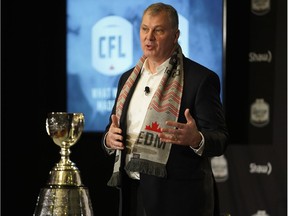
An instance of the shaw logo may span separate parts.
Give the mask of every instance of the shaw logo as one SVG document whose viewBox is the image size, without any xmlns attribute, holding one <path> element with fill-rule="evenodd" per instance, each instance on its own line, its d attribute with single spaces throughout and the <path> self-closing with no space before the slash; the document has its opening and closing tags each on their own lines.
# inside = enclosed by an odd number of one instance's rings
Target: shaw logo
<svg viewBox="0 0 288 216">
<path fill-rule="evenodd" d="M 267 165 L 258 165 L 255 163 L 250 163 L 250 173 L 263 174 L 265 174 L 270 175 L 272 171 L 272 166 L 270 162 L 268 162 Z"/>
<path fill-rule="evenodd" d="M 272 60 L 272 54 L 270 50 L 268 50 L 267 53 L 261 53 L 249 52 L 249 62 L 266 62 L 270 63 Z"/>
<path fill-rule="evenodd" d="M 117 75 L 130 68 L 132 64 L 133 58 L 133 27 L 131 23 L 125 19 L 119 16 L 108 16 L 98 21 L 93 27 L 92 30 L 91 48 L 92 46 L 92 64 L 93 68 L 102 73 L 106 75 Z"/>
</svg>

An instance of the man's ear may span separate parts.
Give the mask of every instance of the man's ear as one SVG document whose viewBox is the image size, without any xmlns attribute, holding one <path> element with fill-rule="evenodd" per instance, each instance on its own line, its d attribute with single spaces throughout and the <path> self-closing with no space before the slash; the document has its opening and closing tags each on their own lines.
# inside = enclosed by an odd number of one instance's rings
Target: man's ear
<svg viewBox="0 0 288 216">
<path fill-rule="evenodd" d="M 180 30 L 178 29 L 175 34 L 175 42 L 177 42 L 179 38 L 180 34 Z"/>
</svg>

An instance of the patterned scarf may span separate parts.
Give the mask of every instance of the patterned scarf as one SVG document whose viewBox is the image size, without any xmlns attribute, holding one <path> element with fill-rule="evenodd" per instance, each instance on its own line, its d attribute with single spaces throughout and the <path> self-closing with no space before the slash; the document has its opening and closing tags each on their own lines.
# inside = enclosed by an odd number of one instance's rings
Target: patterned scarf
<svg viewBox="0 0 288 216">
<path fill-rule="evenodd" d="M 166 177 L 166 165 L 169 155 L 172 143 L 161 142 L 157 134 L 161 132 L 159 128 L 166 127 L 165 122 L 168 121 L 177 121 L 179 113 L 184 81 L 182 51 L 181 47 L 179 45 L 171 57 L 171 58 L 158 87 L 150 103 L 139 135 L 128 154 L 132 154 L 131 159 L 125 166 L 125 170 L 131 172 L 138 172 L 157 176 L 158 177 Z M 125 101 L 130 90 L 140 72 L 146 58 L 145 56 L 142 56 L 129 77 L 123 87 L 119 95 L 116 106 L 116 114 L 119 120 L 120 119 Z M 113 186 L 120 186 L 119 170 L 121 159 L 121 151 L 117 150 L 116 152 L 114 168 L 112 176 L 106 185 Z"/>
</svg>

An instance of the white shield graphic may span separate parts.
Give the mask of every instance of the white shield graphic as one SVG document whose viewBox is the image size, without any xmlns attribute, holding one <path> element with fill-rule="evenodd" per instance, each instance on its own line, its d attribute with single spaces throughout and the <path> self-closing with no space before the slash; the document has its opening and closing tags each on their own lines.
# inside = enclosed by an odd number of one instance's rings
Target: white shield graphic
<svg viewBox="0 0 288 216">
<path fill-rule="evenodd" d="M 99 21 L 93 26 L 92 31 L 91 45 L 92 49 L 92 67 L 99 72 L 108 75 L 117 75 L 123 72 L 131 67 L 133 59 L 132 57 L 133 55 L 133 33 L 132 31 L 133 27 L 131 23 L 125 19 L 119 16 L 107 16 Z"/>
</svg>

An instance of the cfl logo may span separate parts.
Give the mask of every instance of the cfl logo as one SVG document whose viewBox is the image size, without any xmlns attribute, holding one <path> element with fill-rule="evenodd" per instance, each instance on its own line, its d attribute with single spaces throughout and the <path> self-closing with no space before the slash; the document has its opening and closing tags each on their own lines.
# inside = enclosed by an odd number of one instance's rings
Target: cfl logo
<svg viewBox="0 0 288 216">
<path fill-rule="evenodd" d="M 106 75 L 117 75 L 123 72 L 131 67 L 133 59 L 133 27 L 131 23 L 125 19 L 121 17 L 117 16 L 107 16 L 96 23 L 92 28 L 92 36 L 91 40 L 92 54 L 92 67 L 97 71 Z"/>
</svg>

